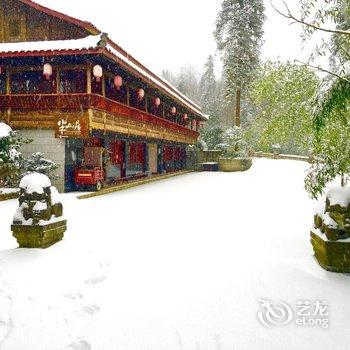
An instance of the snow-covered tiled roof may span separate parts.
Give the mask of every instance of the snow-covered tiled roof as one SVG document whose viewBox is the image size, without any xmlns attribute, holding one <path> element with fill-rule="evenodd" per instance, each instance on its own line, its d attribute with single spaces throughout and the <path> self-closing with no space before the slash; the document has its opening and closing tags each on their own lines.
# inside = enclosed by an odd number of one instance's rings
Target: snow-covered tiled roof
<svg viewBox="0 0 350 350">
<path fill-rule="evenodd" d="M 3 53 L 30 52 L 37 51 L 71 50 L 90 49 L 97 48 L 97 45 L 100 39 L 100 35 L 90 35 L 85 38 L 79 39 L 66 40 L 46 41 L 25 42 L 7 43 L 0 43 L 0 56 L 2 52 Z"/>
<path fill-rule="evenodd" d="M 13 53 L 26 52 L 26 53 L 42 51 L 46 52 L 51 51 L 89 50 L 98 49 L 105 49 L 132 69 L 138 72 L 142 77 L 156 85 L 156 86 L 170 95 L 198 115 L 207 120 L 208 116 L 203 114 L 200 107 L 184 95 L 171 84 L 164 79 L 159 77 L 129 55 L 126 52 L 113 42 L 102 35 L 91 35 L 81 39 L 62 40 L 50 41 L 21 42 L 13 43 L 0 43 L 0 55 L 6 53 L 6 54 Z M 98 46 L 101 40 L 105 41 L 105 45 Z"/>
</svg>

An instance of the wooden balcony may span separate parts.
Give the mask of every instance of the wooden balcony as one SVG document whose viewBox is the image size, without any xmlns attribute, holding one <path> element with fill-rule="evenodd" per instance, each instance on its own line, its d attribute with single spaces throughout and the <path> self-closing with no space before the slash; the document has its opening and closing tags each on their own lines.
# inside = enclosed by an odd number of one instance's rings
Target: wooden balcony
<svg viewBox="0 0 350 350">
<path fill-rule="evenodd" d="M 195 142 L 199 136 L 198 132 L 181 125 L 134 108 L 96 94 L 76 93 L 78 94 L 37 94 L 9 95 L 0 95 L 0 115 L 8 111 L 9 118 L 11 119 L 11 115 L 17 112 L 22 113 L 27 113 L 40 112 L 40 114 L 51 112 L 71 112 L 77 113 L 91 109 L 95 111 L 108 114 L 109 118 L 115 116 L 115 122 L 122 120 L 131 121 L 141 125 L 152 128 L 152 124 L 157 130 L 161 129 L 174 134 L 180 135 Z"/>
</svg>

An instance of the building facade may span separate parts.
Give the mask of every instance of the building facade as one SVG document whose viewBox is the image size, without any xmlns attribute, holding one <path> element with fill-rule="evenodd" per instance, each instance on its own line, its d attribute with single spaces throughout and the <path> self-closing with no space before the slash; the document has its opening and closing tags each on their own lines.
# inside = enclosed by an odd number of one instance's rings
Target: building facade
<svg viewBox="0 0 350 350">
<path fill-rule="evenodd" d="M 104 33 L 91 24 L 41 6 L 30 0 L 2 0 L 0 4 L 0 118 L 34 142 L 24 147 L 23 154 L 28 155 L 34 152 L 43 152 L 45 156 L 60 164 L 59 174 L 61 178 L 54 184 L 62 191 L 72 191 L 85 184 L 115 183 L 137 177 L 186 169 L 186 148 L 197 142 L 201 125 L 207 120 L 200 107 L 182 94 L 166 81 L 152 72 L 115 43 Z"/>
</svg>

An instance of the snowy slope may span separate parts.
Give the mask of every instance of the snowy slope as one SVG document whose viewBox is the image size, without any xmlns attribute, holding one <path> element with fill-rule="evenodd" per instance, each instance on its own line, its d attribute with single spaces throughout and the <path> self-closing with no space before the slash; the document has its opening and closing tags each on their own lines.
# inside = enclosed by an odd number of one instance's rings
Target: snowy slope
<svg viewBox="0 0 350 350">
<path fill-rule="evenodd" d="M 256 159 L 250 171 L 238 174 L 210 173 L 191 174 L 119 193 L 79 202 L 72 193 L 62 197 L 69 228 L 64 241 L 47 250 L 20 250 L 10 233 L 9 226 L 17 205 L 16 201 L 0 202 L 0 345 L 5 350 L 107 349 L 134 350 L 270 350 L 347 349 L 350 338 L 347 328 L 350 324 L 349 277 L 323 271 L 314 260 L 308 234 L 315 206 L 303 190 L 303 179 L 307 164 L 300 162 Z M 291 325 L 270 328 L 263 327 L 257 320 L 258 298 L 284 301 L 293 306 L 299 300 L 325 300 L 329 301 L 330 319 L 329 329 Z"/>
</svg>

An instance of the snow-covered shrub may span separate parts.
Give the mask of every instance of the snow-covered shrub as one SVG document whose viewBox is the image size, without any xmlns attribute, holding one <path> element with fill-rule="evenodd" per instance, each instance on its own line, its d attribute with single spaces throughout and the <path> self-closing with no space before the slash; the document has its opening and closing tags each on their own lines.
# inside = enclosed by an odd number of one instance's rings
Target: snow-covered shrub
<svg viewBox="0 0 350 350">
<path fill-rule="evenodd" d="M 21 153 L 20 154 L 19 149 L 23 144 L 31 142 L 30 141 L 19 137 L 17 133 L 12 130 L 11 127 L 4 123 L 0 123 L 0 186 L 16 186 L 18 183 L 20 174 L 20 170 L 23 160 Z"/>
<path fill-rule="evenodd" d="M 223 152 L 223 156 L 229 158 L 241 158 L 248 157 L 248 150 L 249 148 L 247 143 L 244 138 L 243 130 L 239 127 L 235 127 L 226 130 L 224 136 L 224 142 L 216 146 L 216 150 L 219 150 Z"/>
<path fill-rule="evenodd" d="M 53 173 L 59 168 L 59 165 L 54 162 L 50 160 L 45 158 L 44 154 L 40 152 L 37 152 L 32 154 L 29 158 L 24 160 L 23 165 L 23 169 L 25 173 L 25 175 L 32 173 L 40 173 L 46 175 L 52 180 L 58 179 L 60 177 L 57 175 Z"/>
</svg>

